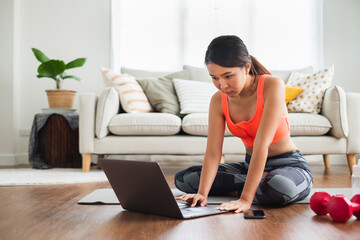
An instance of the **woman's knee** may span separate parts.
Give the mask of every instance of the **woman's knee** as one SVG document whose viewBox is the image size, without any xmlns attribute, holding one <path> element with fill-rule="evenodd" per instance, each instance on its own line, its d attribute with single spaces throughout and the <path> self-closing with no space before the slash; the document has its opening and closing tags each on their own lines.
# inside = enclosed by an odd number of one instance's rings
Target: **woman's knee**
<svg viewBox="0 0 360 240">
<path fill-rule="evenodd" d="M 278 169 L 271 171 L 261 183 L 259 187 L 259 191 L 257 192 L 256 197 L 257 201 L 262 204 L 279 205 L 284 205 L 304 199 L 310 192 L 312 184 L 310 178 L 307 178 L 305 171 L 301 169 L 291 168 L 284 169 Z"/>
<path fill-rule="evenodd" d="M 175 186 L 180 190 L 187 193 L 195 193 L 197 192 L 200 180 L 201 166 L 193 166 L 182 170 L 175 174 L 174 181 L 175 182 Z"/>
</svg>

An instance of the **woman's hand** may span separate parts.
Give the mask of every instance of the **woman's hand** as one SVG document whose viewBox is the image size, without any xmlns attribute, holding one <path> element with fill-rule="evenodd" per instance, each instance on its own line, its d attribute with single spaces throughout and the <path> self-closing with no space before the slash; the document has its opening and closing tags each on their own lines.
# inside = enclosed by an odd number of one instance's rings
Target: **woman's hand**
<svg viewBox="0 0 360 240">
<path fill-rule="evenodd" d="M 240 199 L 238 200 L 229 202 L 221 204 L 217 209 L 220 210 L 226 210 L 228 211 L 235 210 L 235 213 L 240 213 L 250 208 L 252 204 L 253 203 Z"/>
<path fill-rule="evenodd" d="M 189 205 L 190 203 L 192 208 L 193 207 L 197 205 L 195 204 L 200 204 L 200 206 L 206 206 L 208 204 L 207 199 L 208 198 L 198 193 L 196 194 L 186 194 L 182 196 L 176 198 L 176 200 L 181 200 L 187 202 Z"/>
</svg>

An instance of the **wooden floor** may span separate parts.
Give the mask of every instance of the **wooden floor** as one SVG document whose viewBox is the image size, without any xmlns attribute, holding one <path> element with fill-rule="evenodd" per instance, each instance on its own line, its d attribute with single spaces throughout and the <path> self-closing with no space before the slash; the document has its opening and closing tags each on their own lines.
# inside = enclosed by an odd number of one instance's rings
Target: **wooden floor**
<svg viewBox="0 0 360 240">
<path fill-rule="evenodd" d="M 335 223 L 327 216 L 315 216 L 307 204 L 296 204 L 282 208 L 264 208 L 267 217 L 263 220 L 245 220 L 242 213 L 238 214 L 231 213 L 189 220 L 176 220 L 157 216 L 125 211 L 118 205 L 78 205 L 77 201 L 94 190 L 100 188 L 110 187 L 106 181 L 101 183 L 93 183 L 66 185 L 0 187 L 0 239 L 85 239 L 186 239 L 308 239 L 360 239 L 360 221 L 352 217 L 348 223 Z M 314 166 L 310 166 L 314 176 L 314 187 L 351 187 L 351 180 L 347 166 L 331 166 L 330 171 L 324 171 L 324 166 Z M 171 166 L 162 166 L 170 186 L 174 187 L 173 176 L 179 167 Z"/>
</svg>

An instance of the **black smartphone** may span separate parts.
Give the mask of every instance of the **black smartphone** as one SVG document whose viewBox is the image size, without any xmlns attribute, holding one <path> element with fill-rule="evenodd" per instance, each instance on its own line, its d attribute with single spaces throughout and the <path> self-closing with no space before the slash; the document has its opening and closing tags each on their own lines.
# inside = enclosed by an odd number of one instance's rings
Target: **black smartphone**
<svg viewBox="0 0 360 240">
<path fill-rule="evenodd" d="M 257 210 L 249 209 L 244 211 L 244 218 L 247 219 L 264 219 L 266 217 L 264 211 L 262 210 Z"/>
</svg>

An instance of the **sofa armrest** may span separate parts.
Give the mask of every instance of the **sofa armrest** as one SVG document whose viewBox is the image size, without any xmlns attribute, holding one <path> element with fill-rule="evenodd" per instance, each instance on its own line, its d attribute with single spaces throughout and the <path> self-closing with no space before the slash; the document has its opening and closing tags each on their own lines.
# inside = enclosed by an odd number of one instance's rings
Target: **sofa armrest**
<svg viewBox="0 0 360 240">
<path fill-rule="evenodd" d="M 346 100 L 346 94 L 343 88 L 337 85 L 327 89 L 325 92 L 323 101 L 321 114 L 328 118 L 332 125 L 332 127 L 329 132 L 333 136 L 340 138 L 348 137 L 349 132 L 348 119 Z"/>
<path fill-rule="evenodd" d="M 96 112 L 95 131 L 96 137 L 100 139 L 105 137 L 109 134 L 108 125 L 112 118 L 117 114 L 118 114 L 119 110 L 120 103 L 119 102 L 119 96 L 115 88 L 111 87 L 110 88 L 106 88 L 102 93 L 98 99 L 97 105 L 96 108 Z"/>
<path fill-rule="evenodd" d="M 79 114 L 79 150 L 81 154 L 92 153 L 94 152 L 95 124 L 95 117 L 97 100 L 97 96 L 93 93 L 85 93 L 80 95 L 79 102 L 80 113 Z"/>
<path fill-rule="evenodd" d="M 347 105 L 348 118 L 349 126 L 349 132 L 347 142 L 347 153 L 350 154 L 356 154 L 360 153 L 360 99 L 360 93 L 346 93 Z"/>
</svg>

